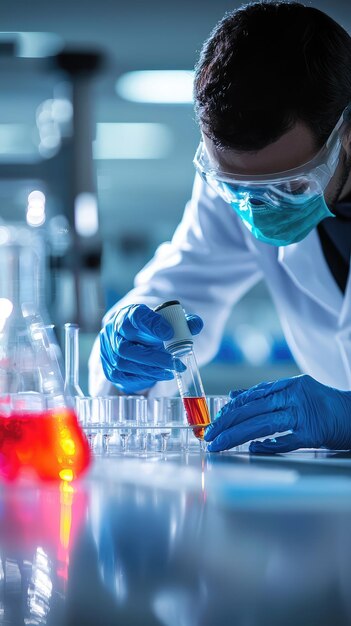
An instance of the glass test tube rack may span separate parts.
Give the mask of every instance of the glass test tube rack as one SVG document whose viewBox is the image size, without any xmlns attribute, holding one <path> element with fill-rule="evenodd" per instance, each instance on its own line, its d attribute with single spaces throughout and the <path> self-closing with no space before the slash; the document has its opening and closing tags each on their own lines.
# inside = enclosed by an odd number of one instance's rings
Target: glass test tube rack
<svg viewBox="0 0 351 626">
<path fill-rule="evenodd" d="M 107 397 L 76 397 L 76 408 L 79 419 L 94 453 L 100 455 L 138 454 L 157 453 L 206 450 L 206 443 L 197 439 L 193 433 L 193 428 L 188 424 L 183 403 L 181 397 L 164 397 L 148 399 L 143 396 L 111 396 Z M 207 403 L 212 421 L 218 412 L 230 399 L 226 396 L 206 396 Z"/>
</svg>

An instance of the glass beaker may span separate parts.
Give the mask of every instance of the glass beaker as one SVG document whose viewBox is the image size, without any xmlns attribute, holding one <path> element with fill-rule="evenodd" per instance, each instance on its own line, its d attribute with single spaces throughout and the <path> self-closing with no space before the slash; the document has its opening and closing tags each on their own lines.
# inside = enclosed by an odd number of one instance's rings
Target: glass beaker
<svg viewBox="0 0 351 626">
<path fill-rule="evenodd" d="M 73 480 L 88 466 L 90 458 L 89 446 L 79 426 L 71 398 L 65 396 L 62 376 L 57 359 L 58 348 L 53 332 L 44 323 L 39 307 L 37 283 L 40 279 L 41 260 L 39 256 L 40 246 L 36 245 L 37 236 L 25 227 L 3 228 L 0 243 L 0 476 L 7 479 L 15 479 L 23 468 L 33 470 L 40 478 L 48 480 L 52 479 Z"/>
</svg>

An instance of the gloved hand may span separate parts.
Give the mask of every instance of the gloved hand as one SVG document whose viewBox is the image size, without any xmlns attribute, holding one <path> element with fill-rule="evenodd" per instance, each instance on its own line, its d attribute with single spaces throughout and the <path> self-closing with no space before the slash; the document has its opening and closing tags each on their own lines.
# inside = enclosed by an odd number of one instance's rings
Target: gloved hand
<svg viewBox="0 0 351 626">
<path fill-rule="evenodd" d="M 269 383 L 265 382 L 245 391 L 231 392 L 231 401 L 223 407 L 214 421 L 205 431 L 205 440 L 212 442 L 208 447 L 208 451 L 218 451 L 228 449 L 257 438 L 261 438 L 279 432 L 292 431 L 291 433 L 275 439 L 268 439 L 262 442 L 251 442 L 250 452 L 268 454 L 291 451 L 298 448 L 311 447 L 315 448 L 324 447 L 345 450 L 351 449 L 351 392 L 338 390 L 324 385 L 304 374 L 296 377 L 283 379 Z"/>
<path fill-rule="evenodd" d="M 139 304 L 124 307 L 110 319 L 100 333 L 100 354 L 105 377 L 124 393 L 131 394 L 151 388 L 157 381 L 174 379 L 172 371 L 174 364 L 171 354 L 164 349 L 163 341 L 169 339 L 173 336 L 173 330 L 170 324 L 160 315 L 145 305 Z M 191 332 L 194 336 L 203 329 L 203 322 L 198 315 L 186 315 L 187 321 Z M 175 365 L 184 368 L 180 361 Z"/>
</svg>

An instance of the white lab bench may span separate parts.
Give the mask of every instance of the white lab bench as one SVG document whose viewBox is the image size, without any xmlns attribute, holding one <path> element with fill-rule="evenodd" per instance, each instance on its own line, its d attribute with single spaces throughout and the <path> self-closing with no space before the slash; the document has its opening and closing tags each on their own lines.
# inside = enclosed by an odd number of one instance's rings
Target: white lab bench
<svg viewBox="0 0 351 626">
<path fill-rule="evenodd" d="M 351 623 L 351 454 L 308 451 L 273 457 L 255 457 L 245 453 L 174 453 L 96 457 L 88 474 L 74 485 L 11 484 L 0 487 L 0 622 L 9 626 L 43 624 L 50 626 L 147 626 L 151 625 L 178 626 L 282 626 L 345 626 Z"/>
</svg>

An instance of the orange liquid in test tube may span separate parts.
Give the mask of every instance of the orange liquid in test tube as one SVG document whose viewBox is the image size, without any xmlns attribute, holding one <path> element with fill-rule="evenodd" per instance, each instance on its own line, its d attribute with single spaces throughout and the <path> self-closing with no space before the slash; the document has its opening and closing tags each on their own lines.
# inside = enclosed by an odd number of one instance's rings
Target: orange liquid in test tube
<svg viewBox="0 0 351 626">
<path fill-rule="evenodd" d="M 199 439 L 203 439 L 205 427 L 210 424 L 210 417 L 208 408 L 205 397 L 183 397 L 183 401 L 187 416 L 187 419 L 190 426 L 194 426 L 193 431 L 195 436 Z"/>
</svg>

